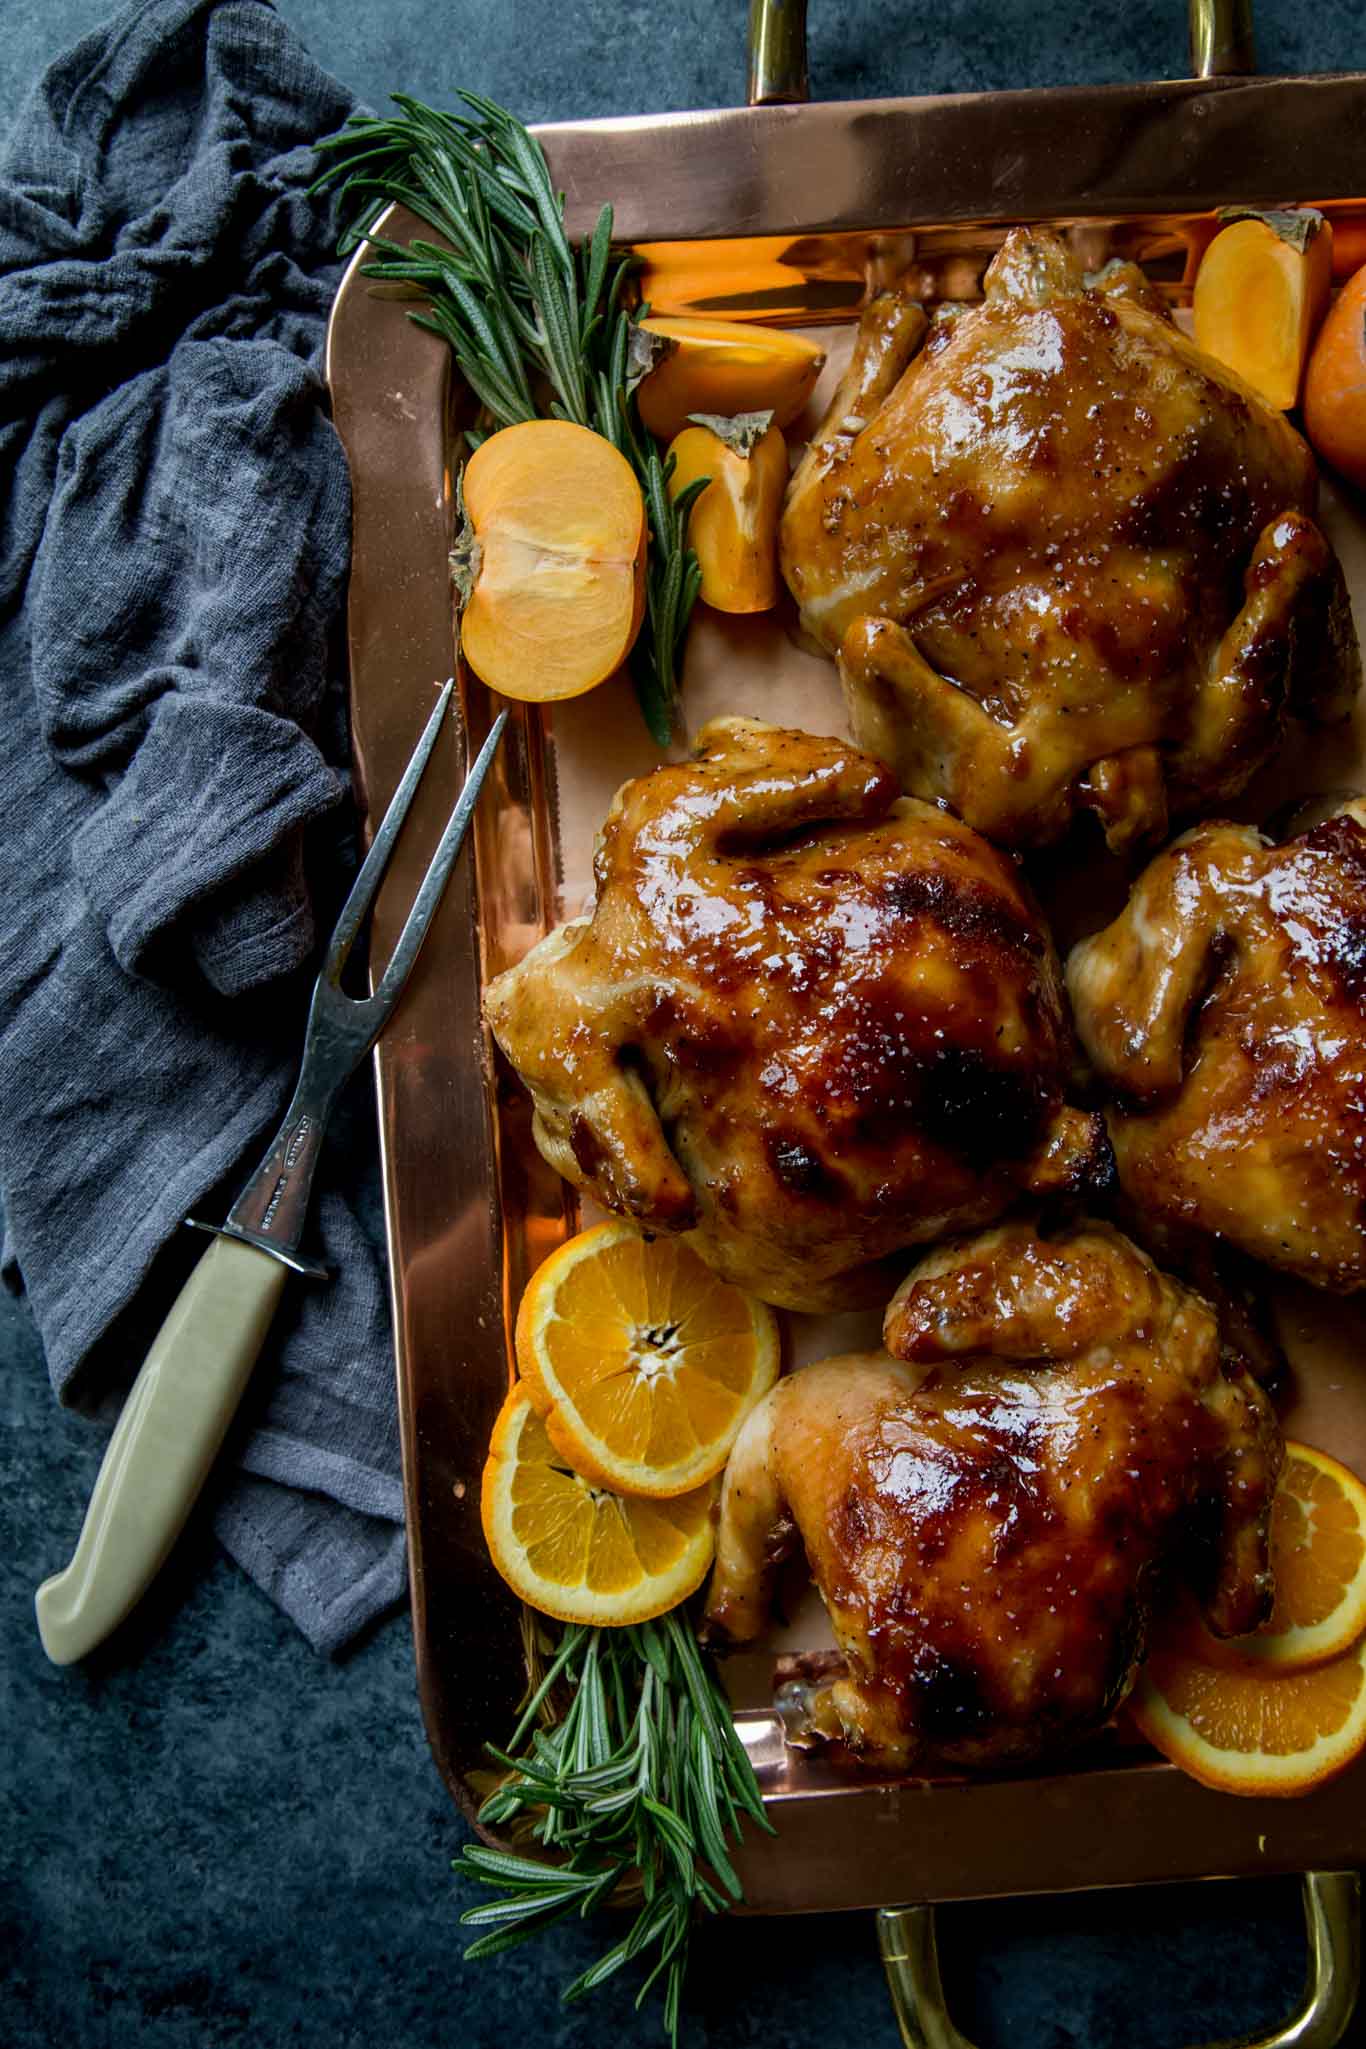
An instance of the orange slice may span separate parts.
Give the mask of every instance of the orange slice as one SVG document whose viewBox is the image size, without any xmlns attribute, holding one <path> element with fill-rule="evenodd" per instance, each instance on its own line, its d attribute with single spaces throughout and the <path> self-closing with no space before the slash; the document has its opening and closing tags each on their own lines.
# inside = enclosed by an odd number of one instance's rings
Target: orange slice
<svg viewBox="0 0 1366 2049">
<path fill-rule="evenodd" d="M 1240 1795 L 1289 1797 L 1305 1793 L 1344 1771 L 1366 1746 L 1366 1638 L 1328 1662 L 1300 1672 L 1220 1661 L 1206 1654 L 1200 1624 L 1192 1622 L 1150 1655 L 1127 1705 L 1143 1736 L 1158 1750 L 1203 1785 Z"/>
<path fill-rule="evenodd" d="M 714 1550 L 713 1486 L 708 1484 L 667 1502 L 627 1499 L 599 1489 L 576 1474 L 553 1445 L 524 1385 L 512 1389 L 495 1425 L 482 1483 L 481 1512 L 484 1533 L 495 1567 L 526 1603 L 554 1618 L 600 1626 L 624 1626 L 652 1619 L 690 1596 L 706 1575 Z"/>
<path fill-rule="evenodd" d="M 1272 1615 L 1260 1631 L 1235 1643 L 1238 1658 L 1283 1671 L 1302 1670 L 1330 1660 L 1350 1648 L 1366 1630 L 1366 1487 L 1346 1466 L 1319 1450 L 1290 1440 L 1272 1512 L 1271 1552 L 1276 1592 Z"/>
<path fill-rule="evenodd" d="M 566 1242 L 537 1270 L 523 1296 L 516 1327 L 516 1353 L 528 1394 L 545 1419 L 550 1440 L 581 1476 L 621 1493 L 656 1498 L 684 1495 L 721 1471 L 745 1417 L 779 1375 L 779 1329 L 773 1310 L 721 1279 L 689 1248 L 674 1238 L 647 1239 L 629 1222 L 612 1219 Z"/>
<path fill-rule="evenodd" d="M 1366 1489 L 1351 1471 L 1325 1453 L 1289 1440 L 1271 1521 L 1271 1556 L 1276 1588 L 1274 1611 L 1263 1631 L 1228 1643 L 1214 1638 L 1188 1603 L 1169 1617 L 1127 1705 L 1147 1741 L 1203 1784 L 1225 1791 L 1264 1796 L 1301 1794 L 1337 1775 L 1366 1747 Z"/>
</svg>

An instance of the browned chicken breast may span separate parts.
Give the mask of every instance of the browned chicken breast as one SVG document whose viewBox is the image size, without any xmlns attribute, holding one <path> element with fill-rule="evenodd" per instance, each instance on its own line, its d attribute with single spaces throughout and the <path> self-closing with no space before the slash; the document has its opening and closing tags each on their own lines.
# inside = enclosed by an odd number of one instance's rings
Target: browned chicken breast
<svg viewBox="0 0 1366 2049">
<path fill-rule="evenodd" d="M 1121 1099 L 1108 1115 L 1122 1184 L 1134 1213 L 1178 1241 L 1191 1232 L 1210 1235 L 1319 1286 L 1345 1293 L 1366 1286 L 1366 800 L 1358 799 L 1338 815 L 1277 847 L 1249 826 L 1215 822 L 1198 827 L 1150 862 L 1116 921 L 1072 950 L 1067 974 L 1080 1037 L 1101 1078 Z"/>
<path fill-rule="evenodd" d="M 928 323 L 918 307 L 890 293 L 871 307 L 846 379 L 790 486 L 781 531 L 782 566 L 807 630 L 838 658 L 857 740 L 894 767 L 908 793 L 947 800 L 968 822 L 1003 844 L 1041 844 L 1060 836 L 1079 806 L 1097 811 L 1113 846 L 1163 831 L 1168 811 L 1208 810 L 1238 790 L 1273 750 L 1288 712 L 1324 719 L 1346 714 L 1360 682 L 1360 663 L 1339 565 L 1313 520 L 1316 470 L 1306 445 L 1284 419 L 1183 336 L 1134 266 L 1116 266 L 1089 285 L 1065 244 L 1049 232 L 1014 230 L 987 272 L 984 304 Z"/>
<path fill-rule="evenodd" d="M 1050 1240 L 1018 1221 L 930 1253 L 894 1296 L 884 1336 L 895 1359 L 826 1360 L 779 1382 L 747 1421 L 727 1468 L 708 1621 L 715 1636 L 743 1643 L 763 1628 L 772 1566 L 800 1538 L 826 1606 L 846 1668 L 809 1699 L 812 1725 L 889 1770 L 998 1767 L 1059 1752 L 1099 1726 L 1124 1697 L 1143 1652 L 1149 1607 L 1173 1577 L 1190 1583 L 1219 1634 L 1242 1633 L 1260 1624 L 1270 1606 L 1267 1525 L 1282 1449 L 1268 1399 L 1248 1374 L 1223 1371 L 1215 1312 L 1110 1227 L 1092 1224 Z"/>
<path fill-rule="evenodd" d="M 1109 1172 L 1101 1119 L 1067 1109 L 1062 1096 L 1071 1054 L 1059 969 L 1047 932 L 1013 862 L 948 814 L 899 797 L 891 773 L 850 744 L 727 718 L 703 729 L 696 758 L 624 785 L 596 846 L 594 912 L 555 931 L 486 989 L 487 1022 L 534 1098 L 536 1142 L 552 1165 L 607 1206 L 657 1230 L 681 1232 L 718 1271 L 772 1303 L 807 1310 L 886 1298 L 888 1254 L 1003 1213 L 1019 1192 L 1092 1186 Z"/>
</svg>

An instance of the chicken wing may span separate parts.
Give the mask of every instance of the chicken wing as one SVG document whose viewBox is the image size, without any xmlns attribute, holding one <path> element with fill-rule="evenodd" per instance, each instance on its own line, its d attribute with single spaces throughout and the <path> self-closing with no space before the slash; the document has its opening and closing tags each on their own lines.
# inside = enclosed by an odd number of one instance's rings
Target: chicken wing
<svg viewBox="0 0 1366 2049">
<path fill-rule="evenodd" d="M 1252 1630 L 1269 1610 L 1268 1517 L 1281 1457 L 1280 1431 L 1266 1397 L 1248 1374 L 1223 1368 L 1215 1312 L 1109 1226 L 1091 1224 L 1049 1240 L 1017 1221 L 930 1253 L 895 1294 L 885 1319 L 889 1359 L 829 1360 L 797 1371 L 771 1391 L 746 1423 L 727 1470 L 707 1617 L 712 1634 L 735 1643 L 754 1639 L 765 1622 L 772 1568 L 799 1537 L 830 1616 L 847 1670 L 819 1686 L 808 1704 L 813 1727 L 887 1769 L 1000 1766 L 1058 1753 L 1100 1725 L 1124 1697 L 1143 1652 L 1149 1609 L 1172 1578 L 1188 1582 L 1220 1635 Z"/>
<path fill-rule="evenodd" d="M 1148 864 L 1118 919 L 1070 953 L 1068 979 L 1080 1038 L 1099 1076 L 1121 1100 L 1108 1113 L 1121 1182 L 1133 1212 L 1177 1242 L 1191 1233 L 1227 1241 L 1257 1259 L 1343 1294 L 1366 1286 L 1366 800 L 1354 800 L 1340 813 L 1278 848 L 1249 826 L 1214 822 L 1195 828 Z"/>
<path fill-rule="evenodd" d="M 1112 846 L 1161 833 L 1169 812 L 1207 811 L 1237 791 L 1274 749 L 1286 716 L 1345 717 L 1360 682 L 1360 661 L 1340 566 L 1315 523 L 1315 463 L 1293 427 L 1182 335 L 1135 267 L 1119 264 L 1092 281 L 1056 235 L 1016 229 L 987 271 L 984 304 L 929 323 L 915 306 L 890 293 L 872 307 L 847 377 L 790 486 L 780 535 L 783 569 L 807 630 L 838 658 L 857 740 L 894 767 L 908 793 L 946 802 L 1000 844 L 1039 844 L 1058 838 L 1080 806 L 1098 813 Z"/>
<path fill-rule="evenodd" d="M 899 797 L 890 772 L 848 744 L 730 718 L 703 729 L 696 758 L 624 785 L 596 847 L 594 912 L 555 931 L 486 989 L 485 1012 L 495 1038 L 533 1095 L 537 1145 L 566 1178 L 651 1229 L 683 1232 L 715 1269 L 769 1301 L 805 1310 L 884 1300 L 893 1282 L 888 1255 L 1002 1213 L 1020 1192 L 1095 1188 L 1109 1173 L 1102 1123 L 1063 1102 L 1072 1051 L 1056 959 L 1043 922 L 1013 862 L 945 812 Z"/>
</svg>

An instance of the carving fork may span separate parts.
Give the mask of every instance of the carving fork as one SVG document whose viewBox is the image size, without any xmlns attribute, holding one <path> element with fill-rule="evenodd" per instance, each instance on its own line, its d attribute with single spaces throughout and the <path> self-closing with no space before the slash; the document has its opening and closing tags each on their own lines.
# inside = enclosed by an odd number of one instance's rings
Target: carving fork
<svg viewBox="0 0 1366 2049">
<path fill-rule="evenodd" d="M 71 1563 L 38 1589 L 35 1604 L 42 1645 L 51 1661 L 62 1666 L 84 1657 L 126 1617 L 166 1559 L 212 1467 L 268 1331 L 289 1270 L 323 1279 L 327 1269 L 300 1255 L 299 1246 L 323 1130 L 339 1091 L 372 1047 L 392 1013 L 451 873 L 508 716 L 500 714 L 470 771 L 378 987 L 364 1001 L 345 996 L 339 982 L 448 711 L 454 686 L 447 682 L 343 906 L 313 992 L 298 1083 L 278 1134 L 222 1226 L 196 1225 L 215 1234 L 172 1307 L 133 1384 L 105 1453 Z"/>
</svg>

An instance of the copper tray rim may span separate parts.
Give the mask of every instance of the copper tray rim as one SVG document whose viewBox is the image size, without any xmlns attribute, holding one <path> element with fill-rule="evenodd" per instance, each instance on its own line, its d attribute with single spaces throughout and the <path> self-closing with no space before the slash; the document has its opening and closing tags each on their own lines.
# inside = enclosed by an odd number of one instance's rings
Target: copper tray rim
<svg viewBox="0 0 1366 2049">
<path fill-rule="evenodd" d="M 987 223 L 1144 212 L 1205 211 L 1222 204 L 1359 200 L 1363 181 L 1351 126 L 1352 104 L 1366 92 L 1366 70 L 1301 75 L 1238 75 L 686 110 L 535 125 L 562 182 L 571 233 L 590 228 L 604 196 L 611 198 L 622 242 L 711 239 L 911 226 L 922 220 Z M 816 166 L 820 145 L 836 146 L 853 137 L 857 158 L 852 177 L 829 191 Z M 715 161 L 736 171 L 741 212 L 712 212 L 706 172 Z M 895 202 L 862 160 L 881 151 L 898 178 L 914 172 L 916 185 L 899 184 Z M 1156 161 L 1131 163 L 1128 145 L 1145 131 L 1161 143 Z M 1240 132 L 1262 146 L 1229 158 L 1225 145 Z M 651 178 L 639 146 L 666 159 Z M 1047 141 L 1047 157 L 1019 162 L 1020 153 Z M 649 217 L 667 181 L 668 211 Z M 1153 179 L 1149 190 L 1129 183 L 1136 174 Z M 936 177 L 949 182 L 932 205 Z M 1273 168 L 1287 157 L 1294 169 Z"/>
<path fill-rule="evenodd" d="M 1144 119 L 1215 97 L 1260 127 L 1270 107 L 1311 109 L 1324 87 L 1347 90 L 1360 102 L 1366 99 L 1366 73 L 1340 72 L 1308 78 L 1192 80 L 713 110 L 544 124 L 537 129 L 566 192 L 571 227 L 577 226 L 590 199 L 590 174 L 668 136 L 703 143 L 710 154 L 740 138 L 752 158 L 754 137 L 787 156 L 796 140 L 855 128 L 867 137 L 927 118 L 976 121 L 992 116 L 1036 118 L 1042 110 Z M 423 1551 L 422 1441 L 419 1420 L 421 1389 L 407 1317 L 412 1245 L 405 1231 L 405 1202 L 411 1195 L 411 1127 L 397 1114 L 404 1051 L 393 1039 L 382 1042 L 375 1055 L 402 1443 L 415 1642 L 424 1719 L 438 1768 L 459 1807 L 474 1821 L 478 1800 L 452 1756 L 435 1680 L 440 1648 L 433 1641 Z M 1107 1869 L 1104 1875 L 1025 1882 L 964 1884 L 926 1894 L 901 1867 L 856 1896 L 761 1900 L 750 1911 L 796 1912 L 865 1907 L 917 1899 L 1004 1897 L 1028 1891 L 1089 1890 L 1135 1882 L 1284 1871 L 1357 1862 L 1366 1851 L 1366 1820 L 1359 1826 L 1347 1854 L 1326 1810 L 1303 1838 L 1268 1851 L 1266 1836 L 1246 1827 L 1230 1832 L 1241 1840 L 1225 1854 L 1182 1856 L 1160 1869 Z M 780 1790 L 771 1798 L 775 1811 L 861 1807 L 949 1793 L 955 1806 L 967 1795 L 989 1811 L 1009 1788 L 1044 1813 L 1057 1790 L 1095 1782 L 1098 1771 L 1139 1780 L 1150 1789 L 1192 1786 L 1174 1768 L 1147 1756 L 1002 1780 L 888 1784 L 876 1781 Z M 372 718 L 377 673 L 372 652 L 357 629 L 356 571 L 363 568 L 364 521 L 359 508 L 350 625 L 353 724 L 358 793 L 364 813 L 383 809 L 392 758 Z M 1074 194 L 1065 209 L 1051 195 L 1000 210 L 984 204 L 981 188 L 965 187 L 954 222 L 1004 226 L 1015 220 L 1158 217 L 1173 209 L 1151 201 L 1121 207 L 1113 190 Z M 927 214 L 915 203 L 889 210 L 874 199 L 856 223 L 828 217 L 794 224 L 777 214 L 745 218 L 742 235 L 825 234 L 922 224 Z M 626 241 L 738 239 L 734 222 L 716 221 L 709 232 L 677 233 L 687 215 L 649 216 L 654 195 L 638 183 L 623 214 Z M 335 394 L 339 428 L 351 454 L 341 399 L 346 379 L 338 337 L 356 302 L 376 303 L 359 278 L 364 251 L 356 253 L 340 284 L 328 330 L 326 374 Z M 1294 197 L 1354 201 L 1365 178 L 1348 179 L 1329 148 L 1319 178 L 1301 165 L 1294 180 Z M 405 1009 L 421 1035 L 425 1012 L 439 1013 L 438 940 L 418 967 Z M 1251 203 L 1237 177 L 1224 177 L 1215 190 L 1183 189 L 1179 213 L 1206 214 L 1222 203 Z M 447 938 L 460 929 L 457 920 L 477 916 L 477 886 L 467 872 L 464 888 L 453 888 L 442 919 Z M 377 909 L 377 955 L 401 913 L 405 878 L 396 871 Z M 491 1075 L 482 1027 L 463 1053 L 487 1111 Z M 1287 1802 L 1239 1801 L 1203 1793 L 1221 1811 L 1236 1806 L 1249 1821 L 1283 1815 Z M 414 364 L 425 355 L 430 398 L 435 360 L 431 339 L 400 319 Z M 443 348 L 435 346 L 443 361 L 434 377 L 441 394 L 435 418 L 443 422 L 451 399 Z M 1260 197 L 1288 196 L 1285 182 L 1259 171 L 1253 182 Z M 1337 1787 L 1297 1804 L 1300 1812 L 1340 1807 Z M 496 1205 L 497 1189 L 483 1191 Z"/>
</svg>

